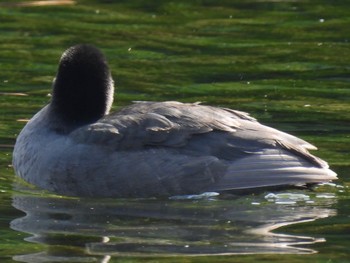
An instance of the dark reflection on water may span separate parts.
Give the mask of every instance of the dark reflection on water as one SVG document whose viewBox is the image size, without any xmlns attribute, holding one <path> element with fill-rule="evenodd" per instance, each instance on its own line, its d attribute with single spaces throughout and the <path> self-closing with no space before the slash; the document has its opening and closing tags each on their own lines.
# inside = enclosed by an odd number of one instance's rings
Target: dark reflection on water
<svg viewBox="0 0 350 263">
<path fill-rule="evenodd" d="M 60 261 L 88 262 L 97 260 L 103 262 L 108 262 L 113 256 L 122 255 L 133 256 L 210 255 L 233 254 L 283 253 L 306 254 L 317 252 L 308 245 L 326 241 L 322 238 L 273 233 L 272 231 L 284 226 L 310 221 L 335 215 L 335 211 L 326 207 L 331 205 L 318 205 L 301 202 L 294 204 L 286 202 L 268 202 L 264 196 L 231 198 L 208 197 L 197 200 L 174 200 L 138 199 L 98 200 L 76 199 L 56 197 L 45 197 L 38 195 L 17 194 L 13 196 L 13 206 L 27 214 L 10 222 L 12 229 L 31 234 L 26 240 L 46 245 L 42 252 L 24 255 L 17 255 L 13 259 L 22 262 L 35 262 Z"/>
</svg>

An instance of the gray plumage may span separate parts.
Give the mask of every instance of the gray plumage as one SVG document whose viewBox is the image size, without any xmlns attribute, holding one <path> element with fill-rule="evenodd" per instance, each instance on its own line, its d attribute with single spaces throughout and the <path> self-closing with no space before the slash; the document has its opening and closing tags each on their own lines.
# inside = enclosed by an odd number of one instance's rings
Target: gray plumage
<svg viewBox="0 0 350 263">
<path fill-rule="evenodd" d="M 197 103 L 191 104 L 171 102 L 137 102 L 112 114 L 107 114 L 110 106 L 105 111 L 105 116 L 97 120 L 84 116 L 84 124 L 75 119 L 68 119 L 70 114 L 58 115 L 59 107 L 52 102 L 36 115 L 26 126 L 19 137 L 14 152 L 14 166 L 18 174 L 27 181 L 44 188 L 64 195 L 91 196 L 139 197 L 164 196 L 199 193 L 207 191 L 220 191 L 256 188 L 273 186 L 296 185 L 324 182 L 336 179 L 336 174 L 328 168 L 327 163 L 307 151 L 317 148 L 301 139 L 261 124 L 245 113 L 225 108 L 206 106 Z M 111 101 L 112 80 L 109 80 L 100 85 L 106 89 L 106 100 Z M 90 46 L 75 46 L 75 51 L 93 52 Z M 77 106 L 74 111 L 82 110 L 82 106 Z M 84 102 L 84 93 L 80 99 Z M 80 115 L 75 112 L 74 118 Z M 102 87 L 87 87 L 93 89 Z"/>
</svg>

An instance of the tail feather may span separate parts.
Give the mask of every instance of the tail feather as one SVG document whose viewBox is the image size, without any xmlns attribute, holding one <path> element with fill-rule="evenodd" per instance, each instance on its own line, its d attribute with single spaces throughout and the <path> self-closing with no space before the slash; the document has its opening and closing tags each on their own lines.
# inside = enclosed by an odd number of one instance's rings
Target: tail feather
<svg viewBox="0 0 350 263">
<path fill-rule="evenodd" d="M 208 190 L 213 191 L 219 191 L 239 189 L 256 188 L 262 187 L 292 185 L 303 185 L 311 183 L 317 183 L 326 182 L 337 179 L 337 175 L 331 170 L 326 167 L 318 167 L 299 156 L 297 156 L 286 150 L 280 149 L 269 149 L 257 154 L 253 154 L 248 157 L 232 162 L 224 177 L 223 177 Z"/>
</svg>

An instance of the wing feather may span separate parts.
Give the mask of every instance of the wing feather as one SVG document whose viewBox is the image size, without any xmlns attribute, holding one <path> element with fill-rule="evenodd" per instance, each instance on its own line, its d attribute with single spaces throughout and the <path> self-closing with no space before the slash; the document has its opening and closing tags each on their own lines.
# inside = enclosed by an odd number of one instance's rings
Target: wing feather
<svg viewBox="0 0 350 263">
<path fill-rule="evenodd" d="M 99 144 L 103 147 L 108 147 L 114 151 L 143 151 L 147 149 L 155 149 L 166 148 L 174 156 L 186 156 L 182 159 L 181 177 L 174 174 L 159 180 L 165 185 L 175 184 L 185 189 L 190 184 L 191 180 L 204 182 L 215 181 L 213 187 L 206 190 L 221 190 L 268 186 L 272 185 L 299 184 L 332 180 L 336 178 L 335 173 L 328 169 L 327 163 L 309 153 L 308 150 L 317 148 L 301 139 L 261 124 L 244 112 L 236 111 L 229 109 L 206 106 L 198 104 L 185 104 L 177 102 L 137 102 L 112 115 L 106 117 L 98 123 L 89 125 L 72 132 L 71 138 L 85 144 Z M 207 183 L 198 185 L 198 189 L 208 185 Z M 205 163 L 210 163 L 209 168 L 205 168 Z M 206 158 L 210 159 L 216 162 L 207 162 Z"/>
</svg>

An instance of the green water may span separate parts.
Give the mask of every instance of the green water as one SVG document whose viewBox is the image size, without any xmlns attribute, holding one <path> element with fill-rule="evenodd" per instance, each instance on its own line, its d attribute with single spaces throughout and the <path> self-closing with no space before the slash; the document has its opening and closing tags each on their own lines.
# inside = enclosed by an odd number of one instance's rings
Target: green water
<svg viewBox="0 0 350 263">
<path fill-rule="evenodd" d="M 0 249 L 0 262 L 266 262 L 350 262 L 350 191 L 350 61 L 350 4 L 345 1 L 144 1 L 81 1 L 71 5 L 33 6 L 30 1 L 9 1 L 0 3 Z M 117 86 L 115 108 L 129 104 L 133 100 L 175 100 L 187 102 L 201 101 L 207 104 L 225 106 L 249 112 L 261 122 L 303 138 L 318 146 L 317 155 L 328 161 L 341 179 L 333 184 L 311 189 L 267 192 L 235 197 L 203 197 L 197 200 L 89 200 L 58 197 L 22 184 L 15 179 L 11 163 L 11 154 L 16 135 L 24 125 L 23 119 L 28 119 L 49 101 L 50 89 L 60 55 L 68 47 L 78 43 L 91 43 L 101 48 L 108 58 Z"/>
</svg>

